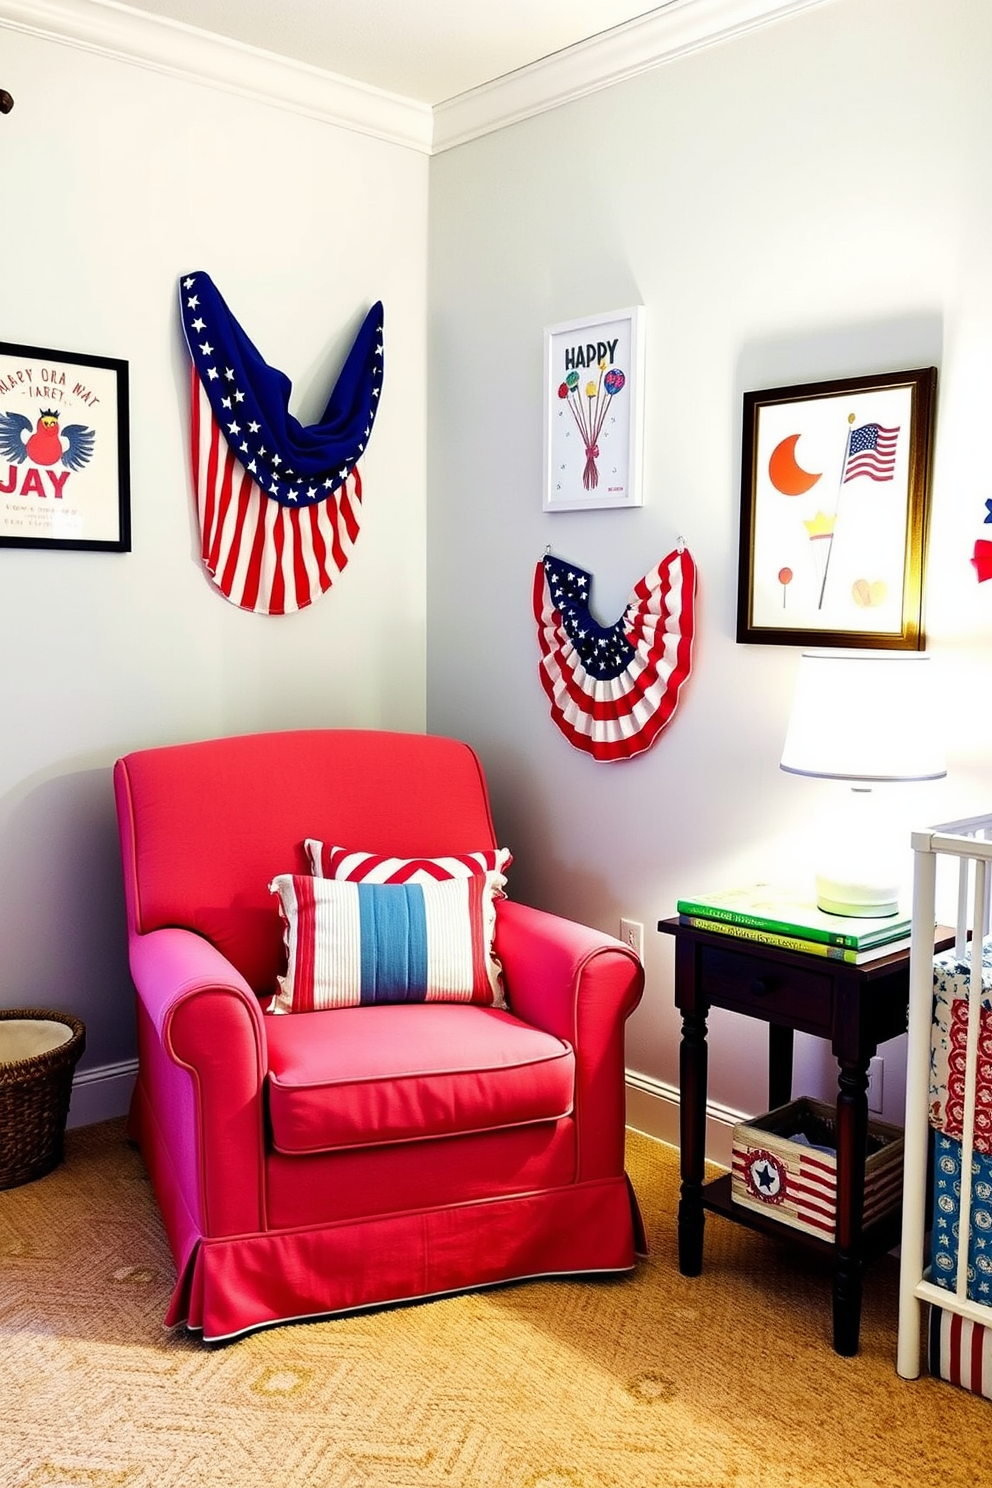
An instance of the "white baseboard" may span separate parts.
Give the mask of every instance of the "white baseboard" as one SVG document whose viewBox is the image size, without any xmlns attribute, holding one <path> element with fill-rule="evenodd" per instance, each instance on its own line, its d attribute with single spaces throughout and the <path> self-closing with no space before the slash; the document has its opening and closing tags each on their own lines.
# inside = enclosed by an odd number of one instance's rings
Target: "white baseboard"
<svg viewBox="0 0 992 1488">
<path fill-rule="evenodd" d="M 629 1127 L 676 1147 L 680 1145 L 679 1122 L 680 1095 L 678 1088 L 629 1069 L 625 1071 L 626 1094 L 626 1122 Z M 731 1167 L 733 1126 L 745 1117 L 740 1113 L 708 1100 L 706 1126 L 706 1159 L 726 1169 Z"/>
<path fill-rule="evenodd" d="M 134 1059 L 115 1064 L 86 1069 L 76 1074 L 73 1083 L 67 1127 L 72 1128 L 86 1126 L 126 1115 L 137 1073 L 138 1062 Z"/>
</svg>

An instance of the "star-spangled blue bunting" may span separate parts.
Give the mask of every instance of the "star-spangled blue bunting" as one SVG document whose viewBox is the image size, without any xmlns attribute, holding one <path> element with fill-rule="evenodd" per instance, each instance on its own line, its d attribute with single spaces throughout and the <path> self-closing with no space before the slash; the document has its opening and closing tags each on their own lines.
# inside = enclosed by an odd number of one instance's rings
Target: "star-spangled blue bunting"
<svg viewBox="0 0 992 1488">
<path fill-rule="evenodd" d="M 551 599 L 561 618 L 562 627 L 575 649 L 586 671 L 597 680 L 611 680 L 627 670 L 635 656 L 634 648 L 627 639 L 624 626 L 626 614 L 610 627 L 602 627 L 590 614 L 590 583 L 588 574 L 547 554 L 543 561 Z"/>
<path fill-rule="evenodd" d="M 345 482 L 366 448 L 378 408 L 383 379 L 383 306 L 377 301 L 366 315 L 319 422 L 305 427 L 288 410 L 292 386 L 285 374 L 267 364 L 232 314 L 207 272 L 195 271 L 180 280 L 180 304 L 183 329 L 190 355 L 220 429 L 237 459 L 263 492 L 285 506 L 297 509 L 320 502 Z"/>
</svg>

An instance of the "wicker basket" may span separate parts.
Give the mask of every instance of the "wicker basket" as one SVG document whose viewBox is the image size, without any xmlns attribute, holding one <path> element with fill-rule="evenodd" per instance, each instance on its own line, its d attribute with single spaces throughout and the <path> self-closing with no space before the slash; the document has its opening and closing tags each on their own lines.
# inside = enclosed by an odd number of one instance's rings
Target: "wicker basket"
<svg viewBox="0 0 992 1488">
<path fill-rule="evenodd" d="M 68 1114 L 74 1068 L 85 1047 L 85 1027 L 78 1019 L 66 1013 L 39 1009 L 0 1010 L 0 1189 L 11 1188 L 39 1177 L 53 1169 L 62 1160 L 66 1120 Z"/>
</svg>

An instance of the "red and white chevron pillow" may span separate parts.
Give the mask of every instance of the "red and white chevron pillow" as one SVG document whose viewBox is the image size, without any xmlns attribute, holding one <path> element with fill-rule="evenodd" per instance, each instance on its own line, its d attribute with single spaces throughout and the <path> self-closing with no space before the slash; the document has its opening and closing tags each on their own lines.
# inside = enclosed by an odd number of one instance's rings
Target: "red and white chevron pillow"
<svg viewBox="0 0 992 1488">
<path fill-rule="evenodd" d="M 510 850 L 501 848 L 437 857 L 399 858 L 358 851 L 324 843 L 316 839 L 306 839 L 304 844 L 314 877 L 343 881 L 381 883 L 425 883 L 480 876 L 496 875 L 492 885 L 498 896 L 505 886 L 505 871 L 513 859 Z"/>
</svg>

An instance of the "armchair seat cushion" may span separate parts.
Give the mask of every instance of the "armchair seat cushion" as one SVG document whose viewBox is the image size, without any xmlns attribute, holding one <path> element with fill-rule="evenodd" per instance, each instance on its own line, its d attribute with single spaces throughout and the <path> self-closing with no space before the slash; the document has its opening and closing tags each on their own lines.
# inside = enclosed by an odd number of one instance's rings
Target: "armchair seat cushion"
<svg viewBox="0 0 992 1488">
<path fill-rule="evenodd" d="M 570 1044 L 522 1022 L 504 1009 L 441 1003 L 411 1006 L 407 1004 L 347 1008 L 266 1018 L 268 1058 L 268 1105 L 273 1147 L 291 1156 L 459 1135 L 562 1119 L 573 1112 L 576 1061 Z"/>
</svg>

